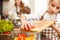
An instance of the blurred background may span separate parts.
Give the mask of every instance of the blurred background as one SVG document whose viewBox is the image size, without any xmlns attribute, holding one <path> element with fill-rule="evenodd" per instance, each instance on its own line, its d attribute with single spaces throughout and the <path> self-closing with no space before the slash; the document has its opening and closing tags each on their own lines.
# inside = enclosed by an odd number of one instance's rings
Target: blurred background
<svg viewBox="0 0 60 40">
<path fill-rule="evenodd" d="M 47 7 L 48 3 L 48 0 L 22 0 L 25 4 L 29 6 L 31 10 L 31 13 L 40 13 L 42 16 L 43 12 L 45 12 L 47 10 L 48 6 Z M 5 10 L 9 11 L 10 10 L 14 7 L 15 0 L 3 0 L 3 12 Z"/>
</svg>

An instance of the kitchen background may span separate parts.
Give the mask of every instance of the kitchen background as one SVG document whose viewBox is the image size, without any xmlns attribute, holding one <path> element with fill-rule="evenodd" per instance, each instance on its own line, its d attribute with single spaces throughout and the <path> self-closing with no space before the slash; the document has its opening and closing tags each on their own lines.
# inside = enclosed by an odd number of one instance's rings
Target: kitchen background
<svg viewBox="0 0 60 40">
<path fill-rule="evenodd" d="M 47 4 L 48 6 L 48 1 L 46 0 L 22 0 L 23 2 L 31 8 L 31 13 L 40 13 L 42 15 L 45 11 L 45 9 L 46 11 L 48 7 Z M 6 10 L 8 11 L 12 9 L 14 5 L 14 0 L 3 0 L 3 11 Z"/>
</svg>

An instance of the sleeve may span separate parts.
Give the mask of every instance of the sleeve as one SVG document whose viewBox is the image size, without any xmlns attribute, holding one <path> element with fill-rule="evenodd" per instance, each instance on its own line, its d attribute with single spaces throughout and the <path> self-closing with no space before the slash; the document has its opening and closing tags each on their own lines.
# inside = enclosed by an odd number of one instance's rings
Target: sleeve
<svg viewBox="0 0 60 40">
<path fill-rule="evenodd" d="M 57 22 L 56 22 L 59 27 L 60 25 L 60 13 L 58 14 L 57 15 Z"/>
<path fill-rule="evenodd" d="M 57 15 L 57 19 L 60 23 L 60 13 L 58 14 Z"/>
<path fill-rule="evenodd" d="M 44 20 L 48 20 L 49 18 L 48 12 L 47 14 L 46 12 L 43 16 L 43 17 Z"/>
<path fill-rule="evenodd" d="M 14 19 L 18 18 L 17 17 L 17 14 L 15 9 L 14 8 L 10 10 L 9 13 L 9 18 Z"/>
<path fill-rule="evenodd" d="M 41 14 L 37 13 L 33 13 L 31 14 L 25 14 L 25 15 L 28 21 L 29 20 L 39 20 L 41 16 Z"/>
</svg>

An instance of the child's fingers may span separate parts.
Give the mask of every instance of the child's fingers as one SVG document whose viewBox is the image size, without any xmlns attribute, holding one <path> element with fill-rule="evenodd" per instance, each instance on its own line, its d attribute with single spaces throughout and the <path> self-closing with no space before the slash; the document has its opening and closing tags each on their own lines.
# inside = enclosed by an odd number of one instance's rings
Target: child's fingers
<svg viewBox="0 0 60 40">
<path fill-rule="evenodd" d="M 35 27 L 33 24 L 29 23 L 25 23 L 22 28 L 22 29 L 26 30 L 30 30 Z"/>
<path fill-rule="evenodd" d="M 27 26 L 30 31 L 32 28 L 34 28 L 34 25 L 30 23 L 27 25 Z"/>
<path fill-rule="evenodd" d="M 32 25 L 30 24 L 27 25 L 27 26 L 29 29 L 30 30 Z"/>
<path fill-rule="evenodd" d="M 29 24 L 25 24 L 24 29 L 27 30 L 31 30 L 32 29 L 32 25 L 28 23 Z"/>
<path fill-rule="evenodd" d="M 30 24 L 31 28 L 31 29 L 35 27 L 35 25 L 34 24 Z"/>
<path fill-rule="evenodd" d="M 23 30 L 28 30 L 27 25 L 25 24 L 23 24 L 22 27 Z"/>
<path fill-rule="evenodd" d="M 28 30 L 27 24 L 24 25 L 25 30 Z"/>
</svg>

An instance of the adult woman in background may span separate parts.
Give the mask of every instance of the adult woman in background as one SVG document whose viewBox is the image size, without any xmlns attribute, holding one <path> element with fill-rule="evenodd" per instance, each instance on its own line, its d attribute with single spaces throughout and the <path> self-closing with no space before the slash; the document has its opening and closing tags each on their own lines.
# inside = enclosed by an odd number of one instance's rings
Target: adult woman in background
<svg viewBox="0 0 60 40">
<path fill-rule="evenodd" d="M 11 8 L 12 9 L 8 11 L 4 11 L 4 15 L 7 16 L 8 14 L 8 17 L 12 20 L 16 19 L 20 19 L 20 17 L 19 16 L 25 12 L 22 11 L 25 11 L 26 7 L 25 9 L 25 4 L 21 1 L 23 0 L 15 0 L 15 5 Z M 29 10 L 31 9 L 29 8 L 28 6 Z"/>
<path fill-rule="evenodd" d="M 9 14 L 9 16 L 12 20 L 15 19 L 21 19 L 18 17 L 20 10 L 24 7 L 24 3 L 20 0 L 15 0 L 15 6 L 10 10 L 8 14 Z"/>
</svg>

